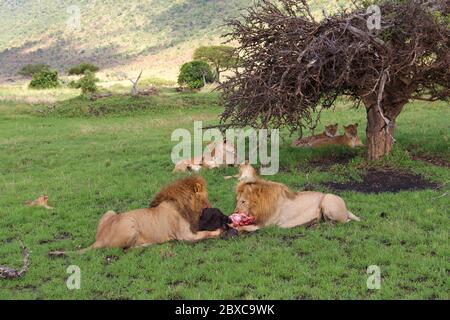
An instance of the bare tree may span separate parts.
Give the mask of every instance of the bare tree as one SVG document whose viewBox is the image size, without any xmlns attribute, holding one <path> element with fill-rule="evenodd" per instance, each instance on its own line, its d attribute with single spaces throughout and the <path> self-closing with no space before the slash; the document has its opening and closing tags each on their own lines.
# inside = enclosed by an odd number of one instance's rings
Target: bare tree
<svg viewBox="0 0 450 320">
<path fill-rule="evenodd" d="M 133 85 L 131 91 L 131 95 L 133 96 L 137 96 L 139 94 L 138 85 L 140 79 L 142 75 L 143 72 L 142 69 L 139 75 L 136 80 L 130 79 L 129 79 L 130 81 Z"/>
<path fill-rule="evenodd" d="M 322 109 L 333 107 L 337 98 L 343 95 L 351 97 L 358 107 L 362 102 L 367 111 L 367 158 L 371 160 L 378 159 L 392 150 L 396 120 L 409 99 L 420 99 L 429 101 L 448 100 L 450 91 L 450 29 L 448 25 L 450 10 L 450 0 L 407 0 L 403 1 L 387 0 L 378 2 L 381 14 L 380 27 L 376 29 L 369 28 L 368 21 L 373 17 L 372 13 L 364 8 L 359 0 L 353 0 L 354 9 L 342 11 L 318 21 L 313 16 L 306 0 L 261 0 L 248 9 L 242 18 L 227 22 L 232 31 L 225 36 L 240 43 L 237 51 L 240 57 L 240 69 L 222 85 L 225 110 L 222 116 L 222 122 L 232 125 L 250 125 L 254 127 L 287 126 L 293 131 L 314 128 Z"/>
</svg>

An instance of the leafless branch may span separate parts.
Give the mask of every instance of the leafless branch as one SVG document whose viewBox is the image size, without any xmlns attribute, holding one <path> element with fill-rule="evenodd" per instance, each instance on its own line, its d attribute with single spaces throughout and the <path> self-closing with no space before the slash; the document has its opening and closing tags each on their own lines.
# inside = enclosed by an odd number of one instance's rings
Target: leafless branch
<svg viewBox="0 0 450 320">
<path fill-rule="evenodd" d="M 139 75 L 136 80 L 130 79 L 129 79 L 132 84 L 133 84 L 131 92 L 132 97 L 133 96 L 137 96 L 138 94 L 138 84 L 142 75 L 143 72 L 142 69 Z"/>
</svg>

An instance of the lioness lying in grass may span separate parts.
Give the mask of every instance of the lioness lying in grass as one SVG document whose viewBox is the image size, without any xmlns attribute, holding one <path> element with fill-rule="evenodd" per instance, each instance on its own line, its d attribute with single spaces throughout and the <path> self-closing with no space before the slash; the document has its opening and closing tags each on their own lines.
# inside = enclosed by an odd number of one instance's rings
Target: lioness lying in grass
<svg viewBox="0 0 450 320">
<path fill-rule="evenodd" d="M 343 135 L 332 137 L 326 137 L 319 139 L 310 142 L 309 146 L 314 147 L 318 147 L 326 145 L 342 145 L 350 147 L 350 148 L 363 147 L 364 145 L 358 135 L 358 124 L 356 123 L 345 127 L 344 128 L 345 131 Z"/>
<path fill-rule="evenodd" d="M 338 126 L 340 126 L 336 123 L 337 124 L 326 126 L 324 132 L 321 134 L 303 138 L 298 140 L 294 141 L 292 145 L 296 147 L 301 146 L 311 146 L 312 143 L 321 139 L 327 138 L 331 138 L 336 137 L 336 136 L 338 132 Z"/>
<path fill-rule="evenodd" d="M 234 162 L 231 164 L 235 164 L 236 158 L 236 149 L 233 143 L 226 140 L 218 142 L 212 142 L 208 144 L 205 150 L 202 155 L 193 158 L 187 159 L 182 160 L 175 165 L 173 172 L 187 172 L 189 171 L 198 172 L 202 169 L 212 169 L 227 166 L 227 159 L 233 159 Z"/>
</svg>

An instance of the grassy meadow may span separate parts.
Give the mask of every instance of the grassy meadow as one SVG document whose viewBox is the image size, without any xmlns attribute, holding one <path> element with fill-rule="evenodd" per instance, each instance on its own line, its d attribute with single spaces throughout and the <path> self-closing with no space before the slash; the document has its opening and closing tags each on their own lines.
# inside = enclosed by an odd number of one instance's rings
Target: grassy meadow
<svg viewBox="0 0 450 320">
<path fill-rule="evenodd" d="M 411 102 L 399 118 L 394 153 L 380 162 L 368 164 L 364 160 L 364 150 L 349 150 L 345 148 L 327 148 L 318 150 L 294 149 L 289 146 L 294 137 L 283 131 L 280 152 L 280 174 L 266 178 L 284 183 L 298 191 L 311 184 L 317 190 L 326 191 L 325 182 L 359 179 L 369 167 L 389 167 L 414 173 L 438 184 L 441 188 L 394 193 L 367 194 L 350 191 L 340 193 L 352 211 L 362 218 L 362 222 L 334 226 L 325 222 L 313 228 L 300 227 L 288 230 L 270 228 L 229 240 L 213 240 L 192 244 L 175 242 L 124 252 L 120 250 L 102 250 L 50 259 L 48 252 L 54 250 L 73 250 L 88 246 L 94 241 L 96 225 L 102 214 L 110 209 L 120 212 L 147 206 L 151 198 L 163 186 L 183 175 L 173 175 L 170 153 L 175 143 L 170 140 L 172 131 L 177 128 L 193 129 L 193 121 L 202 120 L 206 125 L 216 124 L 222 110 L 216 93 L 178 93 L 173 89 L 160 89 L 159 96 L 134 98 L 118 95 L 94 101 L 79 96 L 79 92 L 71 89 L 60 91 L 30 91 L 23 87 L 2 86 L 0 94 L 0 264 L 20 268 L 22 264 L 21 238 L 31 251 L 29 271 L 19 280 L 0 280 L 0 299 L 450 299 L 449 195 L 450 169 L 419 160 L 426 157 L 449 161 L 449 107 L 444 103 Z M 208 183 L 211 204 L 228 213 L 233 212 L 235 180 L 225 180 L 224 176 L 237 173 L 235 167 L 202 172 Z M 366 112 L 344 102 L 323 114 L 320 129 L 329 122 L 338 122 L 342 125 L 359 122 L 362 138 Z M 81 290 L 70 290 L 66 287 L 67 269 L 71 264 L 81 268 Z M 366 269 L 372 265 L 381 267 L 381 290 L 368 290 Z M 350 163 L 332 164 L 325 169 L 313 166 L 314 160 L 344 155 L 351 155 Z M 53 210 L 26 207 L 23 202 L 48 193 Z"/>
</svg>

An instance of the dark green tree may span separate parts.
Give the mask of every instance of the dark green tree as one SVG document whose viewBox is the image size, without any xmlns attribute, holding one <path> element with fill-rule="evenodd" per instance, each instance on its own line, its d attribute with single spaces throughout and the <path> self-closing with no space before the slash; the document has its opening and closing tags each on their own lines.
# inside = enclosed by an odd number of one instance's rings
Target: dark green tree
<svg viewBox="0 0 450 320">
<path fill-rule="evenodd" d="M 88 70 L 84 72 L 84 76 L 78 81 L 79 88 L 81 88 L 83 94 L 87 94 L 96 92 L 98 88 L 96 84 L 99 80 L 100 79 L 96 78 L 94 72 Z"/>
<path fill-rule="evenodd" d="M 34 89 L 46 89 L 55 88 L 59 86 L 58 76 L 58 72 L 56 71 L 46 69 L 41 71 L 34 74 L 32 79 L 29 85 L 29 88 Z"/>
<path fill-rule="evenodd" d="M 82 63 L 80 64 L 72 67 L 68 70 L 68 74 L 71 75 L 84 75 L 86 71 L 90 71 L 95 73 L 95 72 L 99 71 L 99 67 L 93 64 L 89 63 Z"/>
<path fill-rule="evenodd" d="M 181 67 L 180 72 L 178 79 L 178 84 L 181 86 L 187 86 L 192 89 L 199 89 L 203 87 L 208 83 L 214 82 L 214 77 L 212 71 L 210 67 L 207 62 L 201 61 L 193 61 L 186 63 Z"/>
</svg>

